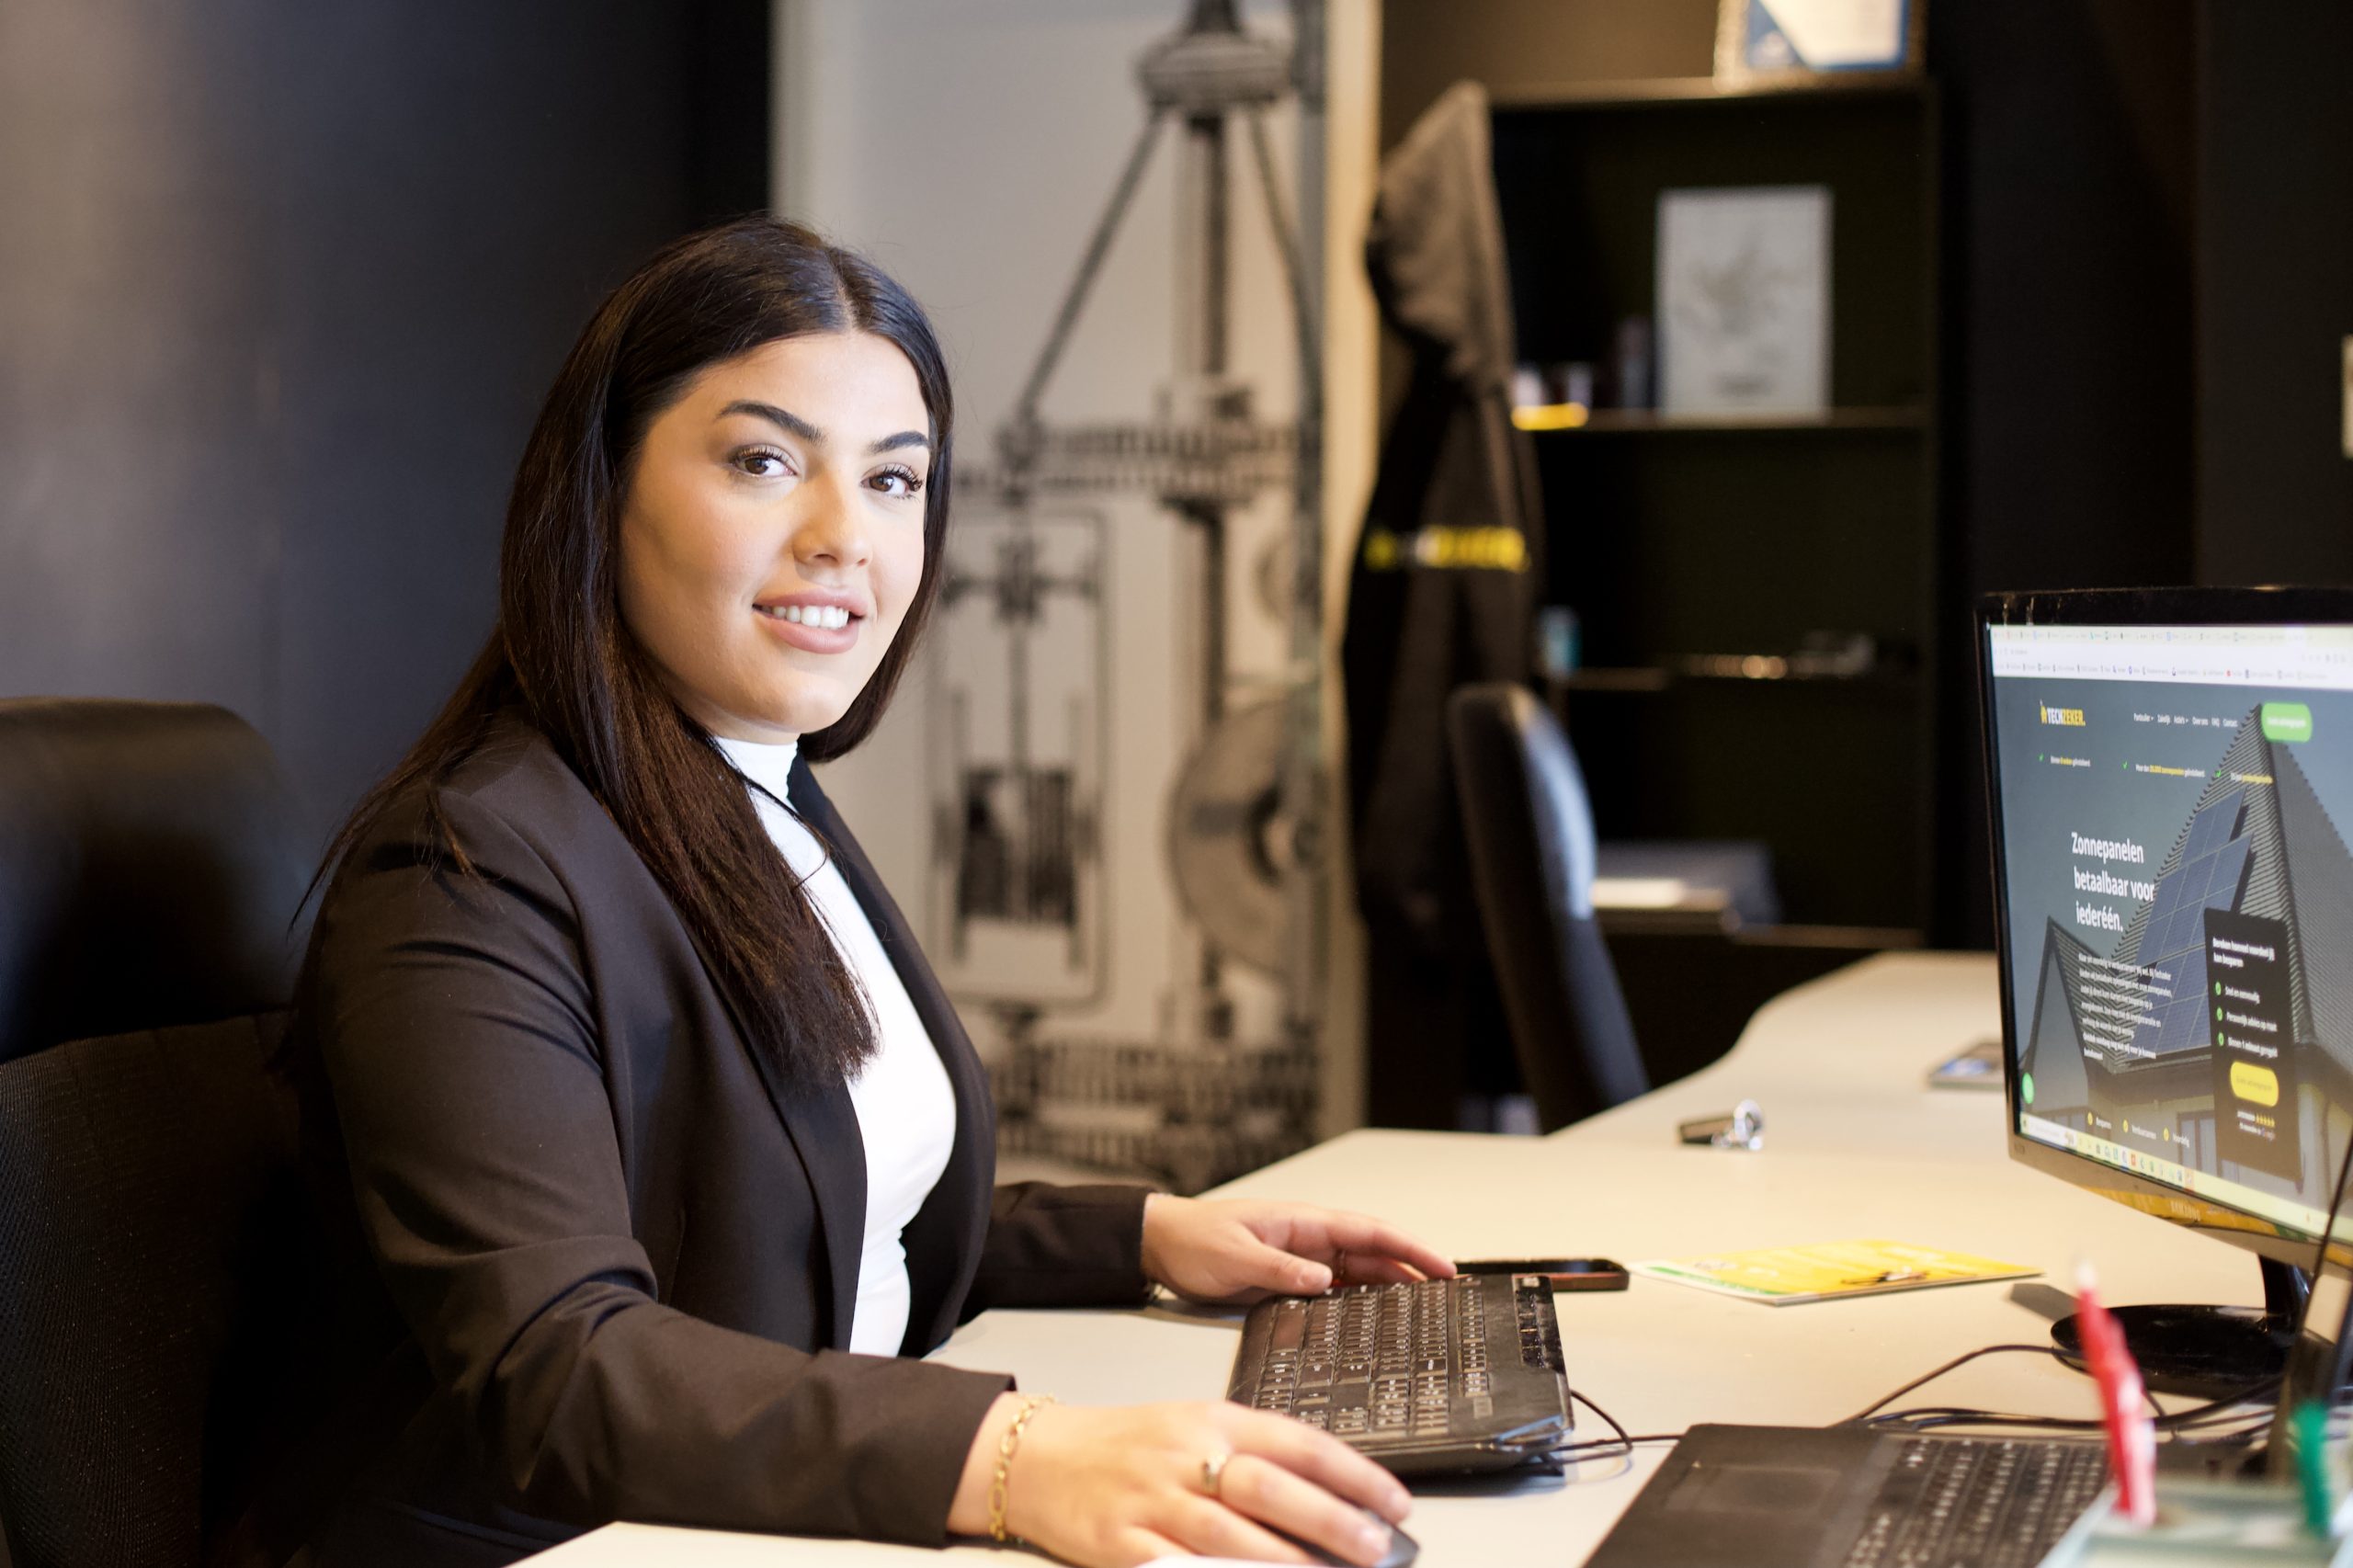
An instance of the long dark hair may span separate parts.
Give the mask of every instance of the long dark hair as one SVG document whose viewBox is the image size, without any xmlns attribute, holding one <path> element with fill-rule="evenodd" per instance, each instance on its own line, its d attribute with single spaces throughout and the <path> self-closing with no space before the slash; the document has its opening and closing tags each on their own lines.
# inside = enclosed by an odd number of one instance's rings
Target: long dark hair
<svg viewBox="0 0 2353 1568">
<path fill-rule="evenodd" d="M 620 613 L 619 544 L 622 495 L 647 427 L 699 370 L 779 339 L 826 332 L 868 332 L 896 345 L 914 368 L 929 416 L 933 455 L 926 487 L 925 558 L 915 597 L 877 671 L 837 723 L 800 737 L 801 755 L 813 761 L 841 756 L 870 733 L 898 684 L 938 593 L 949 496 L 952 403 L 943 356 L 925 313 L 896 283 L 862 258 L 785 221 L 755 216 L 675 241 L 618 288 L 597 310 L 555 380 L 525 449 L 510 497 L 502 548 L 498 624 L 459 687 L 403 761 L 364 798 L 328 849 L 323 877 L 392 808 L 420 790 L 428 825 L 463 872 L 472 870 L 435 788 L 480 746 L 500 710 L 519 706 L 585 783 L 670 897 L 756 1050 L 790 1085 L 841 1082 L 870 1055 L 876 1044 L 860 990 L 756 813 L 745 783 L 702 726 L 678 705 Z"/>
</svg>

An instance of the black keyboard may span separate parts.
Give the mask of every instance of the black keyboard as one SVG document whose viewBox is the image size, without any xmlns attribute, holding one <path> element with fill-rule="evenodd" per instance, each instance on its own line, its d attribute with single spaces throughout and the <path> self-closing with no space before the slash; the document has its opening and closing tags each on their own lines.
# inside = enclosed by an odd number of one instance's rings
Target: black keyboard
<svg viewBox="0 0 2353 1568">
<path fill-rule="evenodd" d="M 1235 1402 L 1290 1415 L 1339 1437 L 1399 1474 L 1497 1470 L 1538 1461 L 1566 1440 L 1571 1427 L 1564 1365 L 1549 1282 L 1543 1276 L 1463 1275 L 1450 1279 L 1346 1288 L 1313 1298 L 1278 1298 L 1255 1305 L 1247 1315 L 1227 1395 Z"/>
<path fill-rule="evenodd" d="M 1844 1568 L 2033 1568 L 2092 1501 L 2108 1477 L 2104 1448 L 2094 1441 L 1915 1437 L 1893 1439 L 1900 1451 L 1867 1512 L 1861 1534 L 1844 1561 Z"/>
</svg>

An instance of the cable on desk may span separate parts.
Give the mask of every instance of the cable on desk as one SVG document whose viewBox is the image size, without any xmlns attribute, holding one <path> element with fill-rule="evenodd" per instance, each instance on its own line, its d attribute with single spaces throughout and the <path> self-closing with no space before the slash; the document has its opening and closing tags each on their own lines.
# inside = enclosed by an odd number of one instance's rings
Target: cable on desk
<svg viewBox="0 0 2353 1568">
<path fill-rule="evenodd" d="M 2057 1347 L 2046 1345 L 1998 1345 L 1973 1350 L 1901 1387 L 1840 1425 L 1862 1424 L 1923 1433 L 1945 1426 L 1990 1425 L 2047 1430 L 2097 1432 L 2105 1426 L 2100 1420 L 2034 1415 L 1950 1406 L 1884 1411 L 1891 1402 L 1977 1358 L 1998 1353 L 2032 1353 L 2059 1357 Z M 2259 1437 L 2269 1426 L 2269 1412 L 2248 1408 L 2247 1402 L 2276 1391 L 2277 1378 L 2252 1383 L 2221 1397 L 2169 1413 L 2144 1391 L 2157 1425 L 2174 1442 L 2216 1449 L 2244 1447 Z M 1685 1433 L 1631 1435 L 1614 1416 L 1586 1395 L 1571 1390 L 1572 1402 L 1585 1406 L 1610 1428 L 1612 1437 L 1561 1445 L 1546 1456 L 1557 1460 L 1629 1455 L 1637 1445 L 1680 1441 Z M 2187 1436 L 2197 1428 L 2233 1424 L 2233 1429 L 2208 1437 Z"/>
<path fill-rule="evenodd" d="M 1918 1407 L 1895 1412 L 1883 1409 L 1893 1401 L 1980 1357 L 2000 1353 L 2035 1353 L 2058 1358 L 2063 1354 L 2052 1345 L 2006 1344 L 1982 1347 L 1956 1358 L 1907 1383 L 1842 1423 L 1921 1431 L 1954 1425 L 1993 1425 L 2046 1430 L 2097 1432 L 2104 1428 L 2100 1420 L 2024 1415 L 1953 1406 Z M 2158 1428 L 2172 1433 L 2200 1426 L 2245 1418 L 2235 1408 L 2277 1387 L 2277 1378 L 2254 1382 L 2222 1397 L 2170 1413 L 2152 1395 L 2143 1391 Z"/>
<path fill-rule="evenodd" d="M 1964 1407 L 1917 1407 L 1873 1417 L 1865 1424 L 1875 1429 L 1918 1433 L 1950 1426 L 1992 1426 L 2051 1431 L 2096 1433 L 2105 1430 L 2101 1420 L 2057 1417 Z"/>
<path fill-rule="evenodd" d="M 2239 1438 L 2242 1426 L 2249 1436 L 2267 1429 L 2272 1418 L 2271 1410 L 2249 1403 L 2258 1396 L 2269 1396 L 2278 1382 L 2275 1378 L 2248 1385 L 2222 1397 L 2168 1413 L 2152 1397 L 2148 1400 L 2155 1414 L 2153 1425 L 2172 1441 L 2211 1441 L 2222 1447 Z M 1995 1412 L 1964 1407 L 1944 1406 L 1886 1412 L 1869 1419 L 1868 1425 L 1917 1432 L 1954 1425 L 1991 1425 L 2044 1430 L 2097 1432 L 2105 1429 L 2101 1420 Z M 2235 1430 L 2210 1439 L 2185 1438 L 2180 1435 L 2200 1426 L 2232 1425 Z"/>
<path fill-rule="evenodd" d="M 2267 1430 L 2274 1418 L 2279 1378 L 2268 1378 L 2241 1387 L 2229 1394 L 2171 1414 L 2157 1423 L 2163 1429 L 2177 1434 L 2196 1427 L 2234 1423 L 2249 1423 L 2252 1431 Z M 2227 1441 L 2230 1434 L 2213 1441 Z M 2265 1402 L 2258 1406 L 2249 1403 L 2259 1400 Z"/>
<path fill-rule="evenodd" d="M 1639 1444 L 1680 1441 L 1682 1433 L 1631 1436 L 1617 1419 L 1585 1395 L 1571 1389 L 1569 1398 L 1575 1403 L 1584 1405 L 1612 1429 L 1614 1437 L 1566 1444 L 1551 1450 L 1548 1457 L 1560 1458 L 1582 1456 L 1596 1457 L 1598 1450 L 1615 1450 L 1629 1452 Z"/>
<path fill-rule="evenodd" d="M 1574 1404 L 1582 1404 L 1606 1424 L 1615 1435 L 1617 1443 L 1622 1446 L 1631 1447 L 1631 1440 L 1623 1426 L 1613 1416 L 1585 1395 L 1571 1389 L 1569 1397 Z"/>
<path fill-rule="evenodd" d="M 2176 1429 L 2167 1438 L 2168 1445 L 2192 1449 L 2231 1449 L 2249 1448 L 2264 1441 L 2273 1423 L 2272 1412 L 2260 1412 L 2261 1419 L 2226 1430 L 2211 1434 L 2188 1435 L 2182 1429 Z"/>
<path fill-rule="evenodd" d="M 2056 1355 L 2055 1348 L 2046 1345 L 2002 1344 L 1979 1348 L 1964 1354 L 1903 1385 L 1837 1425 L 1863 1425 L 1894 1401 L 1979 1358 L 1998 1353 L 2029 1353 Z"/>
</svg>

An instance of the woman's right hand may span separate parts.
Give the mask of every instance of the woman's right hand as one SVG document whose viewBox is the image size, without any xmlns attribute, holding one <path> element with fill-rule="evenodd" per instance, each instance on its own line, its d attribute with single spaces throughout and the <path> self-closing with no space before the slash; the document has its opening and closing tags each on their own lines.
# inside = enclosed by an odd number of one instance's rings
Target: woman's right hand
<svg viewBox="0 0 2353 1568">
<path fill-rule="evenodd" d="M 1222 1401 L 1104 1408 L 1044 1404 L 1032 1415 L 1007 1471 L 1006 1528 L 1081 1568 L 1128 1568 L 1164 1556 L 1195 1554 L 1296 1563 L 1313 1560 L 1267 1528 L 1270 1526 L 1370 1568 L 1388 1548 L 1388 1531 L 1361 1512 L 1368 1507 L 1392 1524 L 1405 1518 L 1410 1494 L 1393 1476 L 1347 1445 L 1295 1420 Z M 1020 1397 L 1006 1393 L 994 1404 L 976 1435 L 950 1511 L 949 1528 L 961 1534 L 986 1533 L 988 1488 L 996 1467 L 998 1440 L 1020 1408 Z M 1204 1488 L 1204 1463 L 1225 1455 L 1215 1496 Z"/>
</svg>

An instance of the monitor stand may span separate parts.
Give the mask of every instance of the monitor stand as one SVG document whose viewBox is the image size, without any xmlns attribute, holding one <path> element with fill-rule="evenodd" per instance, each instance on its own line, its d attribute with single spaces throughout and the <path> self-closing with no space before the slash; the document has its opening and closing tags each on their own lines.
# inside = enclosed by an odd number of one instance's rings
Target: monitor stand
<svg viewBox="0 0 2353 1568">
<path fill-rule="evenodd" d="M 2180 1304 L 2125 1306 L 2111 1309 L 2149 1387 L 2154 1391 L 2211 1398 L 2224 1396 L 2283 1376 L 2312 1281 L 2301 1268 L 2268 1258 L 2260 1259 L 2266 1302 L 2264 1308 Z M 2075 1315 L 2054 1322 L 2051 1335 L 2063 1360 L 2079 1370 L 2085 1369 Z"/>
</svg>

